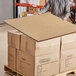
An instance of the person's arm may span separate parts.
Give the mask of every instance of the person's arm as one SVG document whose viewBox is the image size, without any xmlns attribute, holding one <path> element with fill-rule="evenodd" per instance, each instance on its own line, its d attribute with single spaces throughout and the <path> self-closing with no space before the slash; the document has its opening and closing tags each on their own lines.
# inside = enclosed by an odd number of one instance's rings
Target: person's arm
<svg viewBox="0 0 76 76">
<path fill-rule="evenodd" d="M 66 1 L 65 6 L 65 15 L 64 20 L 68 20 L 67 19 L 70 15 L 70 7 L 69 0 L 64 0 Z"/>
<path fill-rule="evenodd" d="M 41 14 L 45 13 L 49 10 L 50 6 L 50 0 L 44 5 L 44 6 L 39 13 Z"/>
</svg>

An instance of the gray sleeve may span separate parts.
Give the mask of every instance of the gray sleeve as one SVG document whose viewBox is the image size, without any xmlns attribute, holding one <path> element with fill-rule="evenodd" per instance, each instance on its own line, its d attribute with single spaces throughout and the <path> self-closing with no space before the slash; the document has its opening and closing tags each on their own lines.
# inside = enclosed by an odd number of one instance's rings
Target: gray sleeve
<svg viewBox="0 0 76 76">
<path fill-rule="evenodd" d="M 67 19 L 70 15 L 70 7 L 69 0 L 64 0 L 66 1 L 65 4 L 65 17 L 63 18 Z"/>
<path fill-rule="evenodd" d="M 50 7 L 50 0 L 44 5 L 45 6 L 41 9 L 40 13 L 44 13 L 48 11 Z"/>
</svg>

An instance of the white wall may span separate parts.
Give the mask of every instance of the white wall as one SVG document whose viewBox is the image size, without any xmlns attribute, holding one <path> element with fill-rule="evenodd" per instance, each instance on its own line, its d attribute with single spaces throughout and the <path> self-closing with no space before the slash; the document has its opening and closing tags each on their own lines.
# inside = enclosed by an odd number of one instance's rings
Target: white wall
<svg viewBox="0 0 76 76">
<path fill-rule="evenodd" d="M 4 20 L 8 19 L 13 18 L 13 0 L 0 0 L 0 24 L 3 23 Z"/>
</svg>

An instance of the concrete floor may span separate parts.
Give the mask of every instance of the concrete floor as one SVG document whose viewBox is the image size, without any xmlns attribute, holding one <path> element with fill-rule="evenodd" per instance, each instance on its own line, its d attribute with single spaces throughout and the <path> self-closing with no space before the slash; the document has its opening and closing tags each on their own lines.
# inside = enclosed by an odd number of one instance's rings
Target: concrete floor
<svg viewBox="0 0 76 76">
<path fill-rule="evenodd" d="M 8 41 L 7 36 L 7 31 L 14 30 L 13 28 L 5 24 L 1 24 L 0 27 L 0 76 L 11 76 L 9 75 L 8 74 L 4 72 L 4 65 L 7 65 L 8 63 L 8 50 L 7 52 L 8 48 L 7 41 L 8 43 L 7 39 Z"/>
</svg>

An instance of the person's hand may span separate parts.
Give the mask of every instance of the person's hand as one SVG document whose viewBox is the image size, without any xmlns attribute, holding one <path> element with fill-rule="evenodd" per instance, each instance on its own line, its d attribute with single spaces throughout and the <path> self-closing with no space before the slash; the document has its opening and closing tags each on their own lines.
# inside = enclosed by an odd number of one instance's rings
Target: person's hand
<svg viewBox="0 0 76 76">
<path fill-rule="evenodd" d="M 40 11 L 39 13 L 38 11 L 38 15 L 41 15 Z"/>
<path fill-rule="evenodd" d="M 62 18 L 62 20 L 66 21 L 67 19 L 66 18 Z"/>
</svg>

